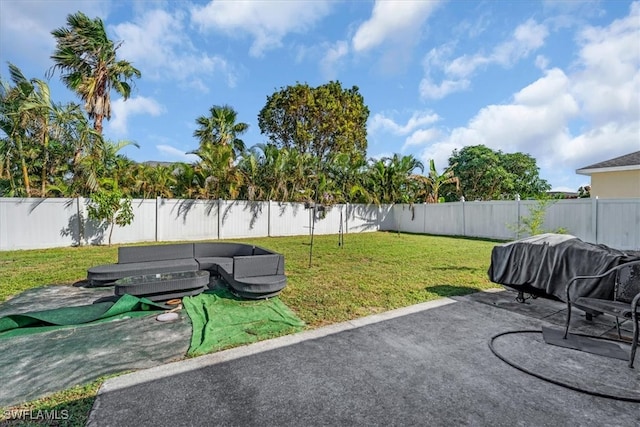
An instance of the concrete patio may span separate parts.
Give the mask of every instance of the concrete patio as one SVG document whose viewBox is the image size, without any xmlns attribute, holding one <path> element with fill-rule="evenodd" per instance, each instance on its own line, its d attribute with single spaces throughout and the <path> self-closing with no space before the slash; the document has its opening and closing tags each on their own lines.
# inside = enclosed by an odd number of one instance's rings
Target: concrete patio
<svg viewBox="0 0 640 427">
<path fill-rule="evenodd" d="M 488 347 L 490 338 L 501 332 L 516 330 L 539 330 L 543 326 L 561 325 L 564 321 L 564 303 L 542 299 L 529 300 L 524 304 L 516 303 L 514 291 L 476 293 L 465 297 L 447 298 L 205 356 L 160 366 L 111 379 L 103 383 L 87 424 L 95 426 L 194 425 L 393 425 L 558 426 L 562 425 L 601 426 L 638 426 L 640 404 L 586 394 L 544 381 L 519 371 L 496 357 Z M 521 333 L 501 337 L 495 341 L 495 348 L 504 357 L 531 370 L 580 388 L 635 399 L 640 398 L 640 369 L 629 369 L 624 361 L 544 344 L 541 333 Z M 608 335 L 613 329 L 612 319 L 597 317 L 591 325 L 581 316 L 576 316 L 572 330 Z"/>
</svg>

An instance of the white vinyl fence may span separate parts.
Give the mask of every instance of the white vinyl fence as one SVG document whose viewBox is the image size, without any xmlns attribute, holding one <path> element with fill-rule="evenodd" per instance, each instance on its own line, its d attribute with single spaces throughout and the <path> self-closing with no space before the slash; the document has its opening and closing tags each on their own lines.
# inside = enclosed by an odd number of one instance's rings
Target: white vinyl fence
<svg viewBox="0 0 640 427">
<path fill-rule="evenodd" d="M 301 203 L 258 202 L 214 200 L 182 200 L 157 198 L 159 199 L 135 199 L 132 203 L 134 218 L 132 223 L 125 227 L 114 226 L 112 238 L 113 244 L 156 241 L 208 240 L 255 237 L 299 235 L 309 234 L 313 223 L 315 234 L 328 234 L 368 232 L 391 228 L 388 218 L 391 206 L 359 205 L 336 205 L 324 212 L 315 212 L 316 220 L 312 223 L 314 212 Z M 50 198 L 46 199 L 28 198 L 0 198 L 0 250 L 31 249 L 107 243 L 109 230 L 107 226 L 88 219 L 87 209 L 88 199 L 78 198 Z"/>
<path fill-rule="evenodd" d="M 134 220 L 128 227 L 114 227 L 112 240 L 113 244 L 155 241 L 203 240 L 273 236 L 308 235 L 313 224 L 315 234 L 359 233 L 379 230 L 511 240 L 527 236 L 516 232 L 519 223 L 538 202 L 534 201 L 500 201 L 410 205 L 334 205 L 326 213 L 317 213 L 315 224 L 312 222 L 313 212 L 300 203 L 260 202 L 213 200 L 183 200 L 155 198 L 133 200 Z M 0 198 L 0 250 L 29 249 L 107 243 L 108 228 L 88 219 L 86 207 L 88 200 L 81 198 L 58 199 L 12 198 Z M 568 233 L 588 242 L 602 244 L 624 250 L 640 250 L 640 199 L 578 199 L 554 201 L 547 208 L 543 229 L 552 231 L 562 228 Z"/>
<path fill-rule="evenodd" d="M 392 216 L 395 222 L 394 229 L 405 232 L 474 237 L 507 240 L 514 240 L 529 235 L 517 232 L 523 217 L 530 217 L 530 210 L 540 202 L 528 200 L 523 201 L 515 200 L 511 201 L 462 202 L 440 204 L 394 205 L 392 209 Z M 546 208 L 543 229 L 548 232 L 554 232 L 560 229 L 587 242 L 605 245 L 622 250 L 640 250 L 640 199 L 576 199 L 552 201 Z"/>
</svg>

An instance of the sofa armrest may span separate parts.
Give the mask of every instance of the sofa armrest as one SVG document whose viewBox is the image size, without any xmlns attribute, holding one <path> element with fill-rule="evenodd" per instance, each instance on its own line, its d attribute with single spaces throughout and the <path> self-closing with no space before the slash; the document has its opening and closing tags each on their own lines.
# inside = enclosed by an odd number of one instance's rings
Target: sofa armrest
<svg viewBox="0 0 640 427">
<path fill-rule="evenodd" d="M 283 255 L 277 254 L 273 254 L 269 255 L 239 256 L 234 257 L 233 278 L 240 278 L 284 274 L 284 259 Z"/>
</svg>

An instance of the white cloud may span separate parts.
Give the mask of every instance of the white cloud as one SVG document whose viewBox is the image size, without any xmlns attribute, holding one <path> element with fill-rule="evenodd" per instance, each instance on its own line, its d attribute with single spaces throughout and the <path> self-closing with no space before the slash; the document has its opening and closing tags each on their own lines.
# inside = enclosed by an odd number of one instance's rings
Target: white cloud
<svg viewBox="0 0 640 427">
<path fill-rule="evenodd" d="M 156 145 L 156 149 L 162 154 L 162 159 L 169 159 L 173 161 L 179 161 L 188 163 L 192 163 L 196 162 L 200 160 L 198 156 L 194 154 L 189 154 L 172 146 L 164 144 L 159 144 L 161 145 Z"/>
<path fill-rule="evenodd" d="M 455 148 L 459 149 L 467 145 L 483 144 L 495 150 L 501 150 L 505 152 L 514 152 L 518 151 L 528 153 L 539 159 L 559 160 L 554 154 L 559 146 L 567 143 L 570 139 L 568 123 L 579 114 L 579 106 L 570 92 L 570 81 L 561 69 L 552 69 L 538 80 L 514 94 L 512 104 L 490 105 L 480 110 L 469 122 L 467 126 L 454 129 L 446 138 L 434 147 L 430 147 L 423 152 L 421 159 L 425 160 L 431 156 L 437 156 L 440 161 Z M 445 147 L 448 153 L 442 152 Z"/>
<path fill-rule="evenodd" d="M 135 115 L 145 115 L 158 116 L 164 113 L 165 109 L 153 99 L 144 97 L 134 97 L 125 101 L 121 98 L 111 102 L 112 118 L 108 123 L 109 130 L 117 134 L 122 135 L 127 134 L 127 125 L 129 117 Z"/>
<path fill-rule="evenodd" d="M 266 50 L 280 47 L 285 36 L 290 33 L 304 33 L 330 12 L 332 3 L 328 1 L 315 0 L 310 2 L 296 1 L 273 2 L 269 1 L 212 1 L 204 6 L 193 6 L 191 10 L 191 20 L 203 30 L 215 29 L 232 35 L 247 34 L 253 37 L 253 43 L 250 49 L 250 54 L 257 57 L 262 56 Z"/>
<path fill-rule="evenodd" d="M 186 16 L 182 11 L 176 11 L 172 14 L 164 10 L 156 9 L 147 11 L 133 22 L 127 22 L 113 26 L 113 30 L 119 40 L 125 40 L 118 54 L 130 61 L 141 70 L 143 77 L 154 79 L 173 79 L 188 87 L 207 92 L 208 90 L 199 76 L 210 76 L 215 73 L 220 73 L 226 77 L 227 83 L 230 87 L 235 86 L 236 78 L 233 68 L 223 57 L 196 50 L 186 32 L 184 23 Z"/>
<path fill-rule="evenodd" d="M 422 151 L 421 158 L 424 162 L 433 157 L 437 164 L 445 164 L 452 151 L 470 145 L 483 144 L 493 149 L 508 152 L 525 152 L 536 158 L 542 177 L 557 183 L 568 183 L 573 176 L 567 177 L 567 169 L 571 170 L 640 149 L 640 104 L 640 54 L 637 36 L 640 29 L 640 2 L 631 4 L 629 16 L 618 20 L 605 27 L 589 27 L 582 30 L 578 41 L 580 50 L 576 62 L 570 66 L 571 74 L 557 68 L 546 70 L 541 78 L 514 94 L 511 103 L 485 106 L 463 127 L 455 128 L 444 137 Z M 571 129 L 574 123 L 580 124 L 579 128 Z"/>
<path fill-rule="evenodd" d="M 324 77 L 330 80 L 334 79 L 337 74 L 337 69 L 339 66 L 341 61 L 349 52 L 349 44 L 345 41 L 338 41 L 327 48 L 324 56 L 321 61 L 321 67 Z"/>
<path fill-rule="evenodd" d="M 65 26 L 67 15 L 81 10 L 88 16 L 92 18 L 97 16 L 105 19 L 109 11 L 109 2 L 88 2 L 80 0 L 62 0 L 51 2 L 21 1 L 0 1 L 0 39 L 12 41 L 8 43 L 4 43 L 0 52 L 0 62 L 4 65 L 8 60 L 19 66 L 24 62 L 36 61 L 41 67 L 46 68 L 53 64 L 49 57 L 55 48 L 55 41 L 50 31 Z"/>
<path fill-rule="evenodd" d="M 459 92 L 467 89 L 470 85 L 470 81 L 466 79 L 458 80 L 443 80 L 438 84 L 433 82 L 429 77 L 426 77 L 421 80 L 419 87 L 419 92 L 422 98 L 429 99 L 435 99 L 433 100 L 441 99 L 452 93 Z"/>
<path fill-rule="evenodd" d="M 495 47 L 489 55 L 484 55 L 479 53 L 471 56 L 465 55 L 459 57 L 447 64 L 444 68 L 445 74 L 452 77 L 461 78 L 465 78 L 473 74 L 477 68 L 495 63 L 506 67 L 510 67 L 519 60 L 527 56 L 533 51 L 539 48 L 544 44 L 544 40 L 548 34 L 546 27 L 531 20 L 520 25 L 515 29 L 511 38 Z"/>
<path fill-rule="evenodd" d="M 528 56 L 532 52 L 543 46 L 545 40 L 549 33 L 545 25 L 536 23 L 534 20 L 530 19 L 524 23 L 518 26 L 514 32 L 513 38 L 503 43 L 495 48 L 490 57 L 490 61 L 500 64 L 507 67 L 511 66 L 519 60 Z"/>
<path fill-rule="evenodd" d="M 371 157 L 370 158 L 376 161 L 379 160 L 383 160 L 381 159 L 393 157 L 394 153 L 388 152 L 382 152 L 377 154 L 371 155 Z"/>
<path fill-rule="evenodd" d="M 425 75 L 420 84 L 419 92 L 423 99 L 440 99 L 452 93 L 465 90 L 471 85 L 470 78 L 478 68 L 485 67 L 493 64 L 497 64 L 507 68 L 512 66 L 520 60 L 528 56 L 543 45 L 548 33 L 546 26 L 530 19 L 517 27 L 509 39 L 494 47 L 490 53 L 486 55 L 481 53 L 460 56 L 452 60 L 447 60 L 455 46 L 450 43 L 431 50 L 425 57 L 423 63 L 425 70 Z M 436 73 L 445 75 L 439 84 L 432 76 Z"/>
<path fill-rule="evenodd" d="M 397 123 L 391 118 L 382 113 L 378 113 L 374 115 L 369 124 L 368 129 L 369 132 L 375 132 L 379 130 L 385 130 L 398 135 L 406 135 L 421 127 L 432 124 L 438 121 L 440 118 L 437 114 L 430 111 L 415 111 L 409 119 L 406 124 L 402 125 Z"/>
<path fill-rule="evenodd" d="M 431 142 L 435 139 L 440 136 L 440 131 L 435 128 L 430 128 L 428 129 L 419 129 L 414 132 L 406 139 L 401 151 L 404 152 L 407 148 L 415 146 L 422 146 L 427 144 Z"/>
<path fill-rule="evenodd" d="M 535 64 L 538 69 L 544 70 L 548 68 L 549 64 L 549 59 L 543 55 L 537 55 L 535 60 Z"/>
<path fill-rule="evenodd" d="M 612 121 L 617 122 L 624 121 L 637 122 L 640 115 L 640 47 L 639 37 L 640 31 L 640 2 L 634 2 L 630 8 L 630 14 L 626 18 L 617 20 L 605 28 L 595 27 L 588 27 L 581 32 L 579 39 L 581 47 L 575 67 L 579 70 L 576 74 L 572 88 L 590 121 L 603 125 Z"/>
<path fill-rule="evenodd" d="M 415 34 L 420 28 L 426 19 L 431 15 L 438 5 L 438 1 L 413 1 L 405 0 L 401 1 L 377 0 L 373 8 L 371 18 L 362 24 L 357 30 L 352 40 L 353 49 L 357 52 L 361 52 L 369 50 L 378 46 L 390 39 L 397 41 L 405 41 L 409 35 Z"/>
</svg>

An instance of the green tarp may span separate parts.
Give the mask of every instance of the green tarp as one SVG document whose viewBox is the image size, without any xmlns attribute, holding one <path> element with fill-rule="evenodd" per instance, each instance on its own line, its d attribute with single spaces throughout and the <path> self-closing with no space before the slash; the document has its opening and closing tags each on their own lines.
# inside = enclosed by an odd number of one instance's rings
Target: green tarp
<svg viewBox="0 0 640 427">
<path fill-rule="evenodd" d="M 150 311 L 165 310 L 167 306 L 153 302 L 147 299 L 128 295 L 124 295 L 114 302 L 112 301 L 102 302 L 86 305 L 66 307 L 8 315 L 0 318 L 0 339 L 25 335 L 73 326 L 96 323 L 127 318 L 134 318 L 149 315 Z"/>
<path fill-rule="evenodd" d="M 148 368 L 184 358 L 188 349 L 192 330 L 190 321 L 186 313 L 181 312 L 177 321 L 161 322 L 156 320 L 156 315 L 163 311 L 151 311 L 129 312 L 83 324 L 64 326 L 33 326 L 10 330 L 2 334 L 7 339 L 0 339 L 0 408 L 39 398 L 53 392 L 88 383 L 102 376 L 121 372 Z M 109 314 L 120 308 L 129 309 L 122 304 L 131 298 L 122 299 L 119 305 L 109 310 L 100 301 L 113 301 L 113 288 L 87 288 L 71 286 L 45 286 L 28 290 L 0 304 L 0 318 L 20 315 L 29 316 L 35 312 L 69 313 L 65 308 L 81 306 L 97 306 L 89 308 L 97 314 L 101 313 L 96 307 L 103 307 L 102 313 Z"/>
<path fill-rule="evenodd" d="M 302 330 L 305 325 L 278 297 L 265 300 L 243 300 L 236 297 L 224 289 L 209 290 L 197 296 L 184 298 L 183 303 L 187 313 L 192 320 L 193 331 L 188 355 L 194 356 L 212 352 L 237 345 L 245 344 L 268 338 L 284 335 Z"/>
</svg>

